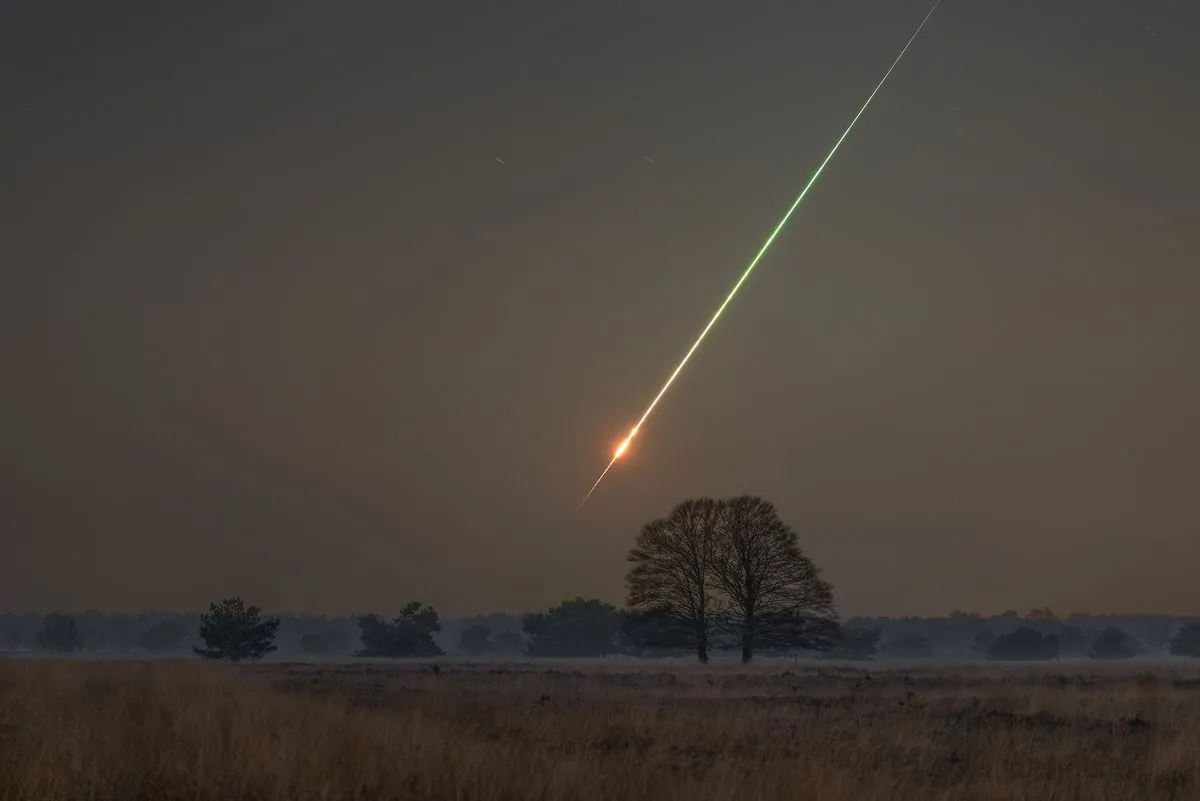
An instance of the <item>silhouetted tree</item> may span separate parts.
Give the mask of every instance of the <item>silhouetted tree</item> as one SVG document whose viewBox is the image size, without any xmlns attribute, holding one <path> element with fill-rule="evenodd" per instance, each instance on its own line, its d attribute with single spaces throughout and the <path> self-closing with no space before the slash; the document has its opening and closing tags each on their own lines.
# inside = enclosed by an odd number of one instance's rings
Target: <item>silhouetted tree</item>
<svg viewBox="0 0 1200 801">
<path fill-rule="evenodd" d="M 652 657 L 675 656 L 694 648 L 695 642 L 691 631 L 681 631 L 681 625 L 675 617 L 649 612 L 644 612 L 633 610 L 623 610 L 618 613 L 619 622 L 618 651 L 639 658 Z"/>
<path fill-rule="evenodd" d="M 12 649 L 20 649 L 25 643 L 25 635 L 21 628 L 15 624 L 9 624 L 4 631 L 4 642 L 6 647 Z"/>
<path fill-rule="evenodd" d="M 372 613 L 359 618 L 360 639 L 363 645 L 362 649 L 356 651 L 354 655 L 360 657 L 384 657 L 397 658 L 401 656 L 408 656 L 406 647 L 401 644 L 395 631 L 396 625 L 379 615 Z"/>
<path fill-rule="evenodd" d="M 1058 622 L 1058 617 L 1049 606 L 1033 609 L 1027 614 L 1026 619 L 1031 621 L 1054 622 Z"/>
<path fill-rule="evenodd" d="M 578 598 L 557 605 L 546 612 L 526 615 L 523 619 L 523 629 L 531 637 L 526 647 L 526 655 L 533 657 L 601 657 L 617 652 L 616 639 L 619 627 L 619 617 L 615 607 L 597 599 Z"/>
<path fill-rule="evenodd" d="M 1200 658 L 1200 621 L 1187 624 L 1181 627 L 1170 640 L 1170 653 L 1177 656 Z"/>
<path fill-rule="evenodd" d="M 627 609 L 618 611 L 618 646 L 620 651 L 630 656 L 643 657 L 647 652 L 655 647 L 654 642 L 660 635 L 656 632 L 659 622 L 653 614 Z"/>
<path fill-rule="evenodd" d="M 466 654 L 474 656 L 484 655 L 493 652 L 495 645 L 492 640 L 492 631 L 487 625 L 475 624 L 462 631 L 460 638 L 460 648 Z"/>
<path fill-rule="evenodd" d="M 44 617 L 41 628 L 37 635 L 37 644 L 43 649 L 55 652 L 61 655 L 78 650 L 83 647 L 83 641 L 78 629 L 76 621 L 71 615 L 58 612 L 51 612 Z"/>
<path fill-rule="evenodd" d="M 932 657 L 933 651 L 933 644 L 929 637 L 917 634 L 910 634 L 901 636 L 889 641 L 884 647 L 885 655 L 892 658 L 911 659 L 919 659 Z"/>
<path fill-rule="evenodd" d="M 321 631 L 311 632 L 302 636 L 299 641 L 300 650 L 304 653 L 316 656 L 327 656 L 339 654 L 345 654 L 350 651 L 352 645 L 350 636 L 341 629 L 331 627 Z"/>
<path fill-rule="evenodd" d="M 775 632 L 774 651 L 798 656 L 800 652 L 815 652 L 826 653 L 834 649 L 842 636 L 842 627 L 835 617 L 814 617 L 797 620 L 798 625 L 790 635 L 784 626 Z"/>
<path fill-rule="evenodd" d="M 276 650 L 274 641 L 280 622 L 277 618 L 263 618 L 258 607 L 246 605 L 240 597 L 233 597 L 218 603 L 211 604 L 208 612 L 202 615 L 199 633 L 206 646 L 205 648 L 193 647 L 194 652 L 201 658 L 234 662 L 255 661 Z"/>
<path fill-rule="evenodd" d="M 432 606 L 422 606 L 420 602 L 414 601 L 406 605 L 396 619 L 389 622 L 376 615 L 365 616 L 359 620 L 361 638 L 364 648 L 356 652 L 356 656 L 370 657 L 408 658 L 440 656 L 445 653 L 434 640 L 433 635 L 441 630 L 438 614 Z"/>
<path fill-rule="evenodd" d="M 1134 639 L 1126 633 L 1118 629 L 1110 627 L 1104 630 L 1093 642 L 1091 648 L 1091 655 L 1097 659 L 1126 659 L 1135 656 L 1138 651 Z"/>
<path fill-rule="evenodd" d="M 833 658 L 855 661 L 867 661 L 875 658 L 882 632 L 877 627 L 872 629 L 852 627 L 843 627 L 839 631 L 829 655 Z"/>
<path fill-rule="evenodd" d="M 796 533 L 782 522 L 772 504 L 758 497 L 741 496 L 722 503 L 713 580 L 726 600 L 729 624 L 740 640 L 743 662 L 751 661 L 755 648 L 800 648 L 825 649 L 831 645 L 828 622 L 835 619 L 831 586 L 821 579 L 817 567 L 800 549 Z"/>
<path fill-rule="evenodd" d="M 701 664 L 708 661 L 709 642 L 718 600 L 713 576 L 717 534 L 722 505 L 712 498 L 682 501 L 666 518 L 645 523 L 627 560 L 634 565 L 626 577 L 629 609 L 647 616 L 633 621 L 640 624 L 653 619 L 654 626 L 641 625 L 637 629 L 643 645 L 694 649 Z"/>
<path fill-rule="evenodd" d="M 74 620 L 81 642 L 80 648 L 85 648 L 93 652 L 106 650 L 107 641 L 107 632 L 105 628 L 105 616 L 94 609 L 88 609 L 83 612 L 72 616 Z"/>
<path fill-rule="evenodd" d="M 957 623 L 966 622 L 977 622 L 982 620 L 982 616 L 976 612 L 969 612 L 956 609 L 949 614 L 949 620 Z"/>
<path fill-rule="evenodd" d="M 1058 633 L 1059 650 L 1060 654 L 1081 654 L 1086 650 L 1088 643 L 1086 634 L 1080 627 L 1068 625 L 1059 628 Z"/>
<path fill-rule="evenodd" d="M 996 638 L 987 651 L 987 658 L 991 660 L 1004 661 L 1040 661 L 1058 658 L 1058 640 L 1055 634 L 1043 634 L 1032 628 L 1023 627 L 1009 634 Z"/>
<path fill-rule="evenodd" d="M 137 646 L 151 653 L 160 654 L 172 653 L 178 651 L 187 635 L 186 629 L 176 620 L 167 619 L 158 622 L 145 631 L 137 640 Z"/>
<path fill-rule="evenodd" d="M 522 654 L 526 645 L 526 638 L 521 632 L 511 630 L 500 632 L 494 636 L 496 653 L 513 656 Z"/>
</svg>

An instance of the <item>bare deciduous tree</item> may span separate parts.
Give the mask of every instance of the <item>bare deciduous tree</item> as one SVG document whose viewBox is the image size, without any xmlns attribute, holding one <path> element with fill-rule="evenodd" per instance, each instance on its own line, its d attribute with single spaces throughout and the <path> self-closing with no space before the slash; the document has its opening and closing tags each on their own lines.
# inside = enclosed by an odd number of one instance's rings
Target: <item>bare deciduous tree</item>
<svg viewBox="0 0 1200 801">
<path fill-rule="evenodd" d="M 820 578 L 818 567 L 800 550 L 796 533 L 781 520 L 772 504 L 755 496 L 741 496 L 721 503 L 713 579 L 728 603 L 727 620 L 741 638 L 743 662 L 751 661 L 756 647 L 801 647 L 818 649 L 827 647 L 834 611 L 831 586 Z"/>
<path fill-rule="evenodd" d="M 633 566 L 627 577 L 629 608 L 669 622 L 659 635 L 667 641 L 657 645 L 685 645 L 695 648 L 700 663 L 708 662 L 709 637 L 717 604 L 713 575 L 717 530 L 723 504 L 711 499 L 686 500 L 677 506 L 667 518 L 653 521 L 643 527 L 628 557 Z"/>
</svg>

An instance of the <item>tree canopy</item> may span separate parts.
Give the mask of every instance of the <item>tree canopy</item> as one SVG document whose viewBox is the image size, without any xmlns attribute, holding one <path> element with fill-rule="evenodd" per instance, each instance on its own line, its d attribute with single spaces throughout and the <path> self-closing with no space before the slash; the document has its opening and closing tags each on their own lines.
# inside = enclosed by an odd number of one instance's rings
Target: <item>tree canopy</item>
<svg viewBox="0 0 1200 801">
<path fill-rule="evenodd" d="M 61 654 L 69 653 L 80 649 L 83 645 L 83 640 L 74 617 L 60 612 L 53 612 L 46 615 L 43 620 L 41 629 L 37 635 L 37 642 L 41 648 Z"/>
<path fill-rule="evenodd" d="M 798 648 L 825 650 L 830 646 L 831 628 L 826 624 L 835 618 L 831 585 L 821 579 L 818 568 L 800 549 L 797 534 L 780 519 L 774 506 L 761 498 L 745 495 L 726 501 L 720 523 L 714 577 L 726 599 L 729 623 L 741 638 L 742 661 L 750 661 L 756 648 Z"/>
<path fill-rule="evenodd" d="M 1200 658 L 1200 621 L 1186 624 L 1180 628 L 1170 640 L 1170 651 L 1173 655 L 1189 657 Z"/>
<path fill-rule="evenodd" d="M 263 618 L 258 607 L 246 604 L 240 597 L 233 597 L 210 605 L 209 611 L 201 616 L 200 635 L 205 644 L 205 648 L 194 647 L 194 652 L 202 658 L 234 662 L 255 661 L 276 650 L 275 638 L 280 622 L 277 618 Z"/>
<path fill-rule="evenodd" d="M 1008 634 L 996 638 L 987 649 L 987 658 L 991 660 L 1004 661 L 1037 661 L 1055 659 L 1059 654 L 1058 638 L 1056 634 L 1044 634 L 1031 627 L 1022 627 Z"/>
<path fill-rule="evenodd" d="M 618 651 L 616 640 L 620 625 L 617 608 L 600 600 L 578 597 L 561 603 L 546 612 L 526 615 L 523 620 L 524 631 L 530 638 L 525 654 L 532 657 L 602 657 Z"/>
<path fill-rule="evenodd" d="M 359 619 L 360 634 L 363 648 L 355 654 L 364 657 L 378 657 L 401 658 L 441 656 L 445 653 L 432 636 L 441 630 L 437 611 L 431 606 L 424 606 L 418 601 L 412 601 L 405 606 L 394 620 L 388 621 L 377 615 L 367 615 Z"/>
<path fill-rule="evenodd" d="M 1094 658 L 1101 659 L 1126 659 L 1135 656 L 1139 651 L 1138 645 L 1135 639 L 1127 633 L 1114 627 L 1108 627 L 1092 642 L 1091 653 Z"/>
<path fill-rule="evenodd" d="M 684 647 L 696 651 L 700 662 L 707 662 L 710 635 L 717 620 L 719 598 L 714 575 L 719 521 L 723 510 L 721 503 L 711 499 L 704 498 L 681 502 L 666 518 L 652 521 L 644 525 L 627 559 L 633 566 L 627 575 L 628 597 L 627 604 L 631 610 L 642 615 L 636 622 L 646 624 L 635 630 L 642 636 L 642 646 Z"/>
<path fill-rule="evenodd" d="M 627 576 L 628 605 L 640 618 L 627 621 L 626 630 L 637 637 L 642 648 L 654 645 L 695 649 L 700 662 L 706 661 L 714 633 L 731 636 L 741 650 L 743 662 L 752 659 L 756 650 L 828 650 L 837 632 L 831 585 L 822 580 L 815 564 L 801 551 L 797 534 L 781 520 L 773 505 L 761 498 L 747 495 L 721 501 L 705 498 L 683 501 L 665 518 L 645 524 L 628 559 L 634 565 Z"/>
</svg>

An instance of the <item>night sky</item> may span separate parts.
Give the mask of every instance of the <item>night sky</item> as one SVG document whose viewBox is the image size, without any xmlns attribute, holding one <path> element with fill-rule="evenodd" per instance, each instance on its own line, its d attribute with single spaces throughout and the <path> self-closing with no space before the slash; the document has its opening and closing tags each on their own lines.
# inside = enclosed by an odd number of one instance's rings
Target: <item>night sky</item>
<svg viewBox="0 0 1200 801">
<path fill-rule="evenodd" d="M 1200 47 L 1200 4 L 1186 0 L 946 0 L 619 466 L 578 515 L 578 501 L 928 9 L 923 0 L 587 0 L 115 3 L 9 0 L 0 14 L 0 609 L 194 609 L 232 592 L 274 610 L 392 612 L 417 597 L 450 615 L 538 609 L 575 594 L 622 602 L 625 555 L 641 524 L 688 496 L 758 493 L 775 502 L 834 586 L 842 613 L 937 614 L 956 608 L 1200 612 Z"/>
</svg>

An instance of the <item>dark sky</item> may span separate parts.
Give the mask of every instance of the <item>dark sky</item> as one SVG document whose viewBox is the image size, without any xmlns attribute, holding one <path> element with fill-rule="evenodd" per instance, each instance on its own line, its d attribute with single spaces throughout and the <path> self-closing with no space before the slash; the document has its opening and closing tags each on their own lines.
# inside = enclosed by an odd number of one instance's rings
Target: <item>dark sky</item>
<svg viewBox="0 0 1200 801">
<path fill-rule="evenodd" d="M 115 3 L 8 1 L 0 18 L 0 608 L 194 608 L 234 591 L 270 609 L 395 612 L 410 597 L 434 602 L 446 614 L 537 609 L 576 593 L 622 601 L 625 554 L 640 525 L 689 495 L 753 492 L 774 500 L 835 586 L 842 611 L 898 614 L 970 609 L 1200 611 L 1200 312 L 1200 4 L 1187 0 L 947 0 L 621 463 L 578 515 L 578 500 L 928 9 L 923 0 L 587 0 Z"/>
</svg>

